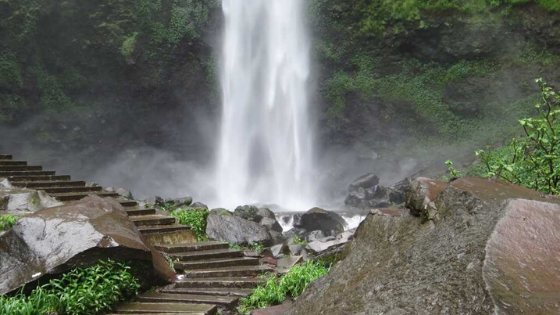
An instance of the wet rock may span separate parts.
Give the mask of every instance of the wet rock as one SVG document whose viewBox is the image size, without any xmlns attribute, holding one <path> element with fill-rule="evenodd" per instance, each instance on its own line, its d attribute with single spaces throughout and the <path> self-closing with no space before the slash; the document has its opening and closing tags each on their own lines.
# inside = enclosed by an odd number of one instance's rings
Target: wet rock
<svg viewBox="0 0 560 315">
<path fill-rule="evenodd" d="M 102 258 L 151 261 L 152 255 L 149 248 L 144 244 L 136 227 L 128 218 L 127 214 L 119 203 L 112 199 L 105 199 L 94 196 L 90 196 L 76 202 L 68 203 L 62 206 L 40 210 L 19 219 L 12 229 L 0 237 L 0 295 L 9 292 L 46 275 L 59 273 L 79 265 L 86 265 L 91 264 Z"/>
<path fill-rule="evenodd" d="M 558 310 L 559 292 L 558 241 L 556 221 L 559 215 L 558 201 L 525 188 L 497 181 L 477 178 L 462 178 L 448 184 L 433 201 L 438 220 L 424 220 L 405 211 L 380 211 L 367 217 L 357 229 L 354 240 L 342 250 L 343 259 L 332 268 L 329 274 L 311 285 L 285 314 L 492 314 L 497 311 L 506 314 L 552 314 Z"/>
<path fill-rule="evenodd" d="M 8 188 L 12 188 L 12 186 L 8 179 L 6 178 L 4 178 L 0 177 L 0 189 L 4 188 L 4 189 Z"/>
<path fill-rule="evenodd" d="M 255 310 L 250 313 L 252 315 L 284 315 L 289 308 L 291 307 L 292 303 L 290 300 L 286 301 L 280 305 L 273 306 L 262 309 Z"/>
<path fill-rule="evenodd" d="M 240 217 L 234 215 L 228 211 L 218 210 L 214 209 L 210 213 L 207 220 L 207 225 L 206 232 L 209 238 L 234 244 L 247 245 L 258 243 L 262 244 L 266 246 L 272 245 L 273 241 L 272 237 L 266 227 L 252 221 L 246 220 Z"/>
<path fill-rule="evenodd" d="M 392 205 L 404 203 L 406 191 L 408 190 L 409 182 L 408 178 L 391 187 L 386 187 L 379 184 L 379 179 L 374 175 L 370 173 L 359 178 L 349 185 L 349 192 L 345 200 L 345 204 L 349 206 L 361 209 L 378 208 L 390 207 L 388 206 Z"/>
<path fill-rule="evenodd" d="M 294 216 L 294 228 L 303 230 L 307 232 L 316 231 L 321 231 L 326 236 L 335 235 L 343 231 L 346 224 L 343 218 L 337 213 L 319 208 L 313 208 L 303 214 Z"/>
<path fill-rule="evenodd" d="M 497 314 L 553 314 L 560 311 L 560 243 L 560 205 L 527 200 L 515 200 L 508 203 L 505 216 L 499 221 L 486 246 L 486 253 L 483 269 L 483 276 L 489 292 L 496 306 Z"/>
<path fill-rule="evenodd" d="M 252 221 L 260 224 L 266 227 L 270 230 L 282 233 L 282 227 L 278 222 L 274 213 L 270 209 L 266 208 L 260 208 L 253 206 L 245 205 L 247 206 L 241 206 L 236 208 L 233 214 L 246 220 Z"/>
<path fill-rule="evenodd" d="M 272 256 L 277 258 L 281 256 L 289 253 L 289 249 L 287 245 L 285 244 L 280 244 L 270 247 L 270 251 Z"/>
<path fill-rule="evenodd" d="M 0 188 L 0 211 L 5 211 L 5 213 L 20 215 L 40 210 L 45 208 L 58 206 L 62 205 L 62 203 L 51 197 L 43 191 L 39 191 L 23 188 Z"/>
<path fill-rule="evenodd" d="M 366 189 L 375 186 L 379 184 L 379 179 L 376 175 L 372 173 L 368 173 L 360 177 L 353 182 L 350 186 L 351 189 L 361 188 L 365 188 Z"/>
</svg>

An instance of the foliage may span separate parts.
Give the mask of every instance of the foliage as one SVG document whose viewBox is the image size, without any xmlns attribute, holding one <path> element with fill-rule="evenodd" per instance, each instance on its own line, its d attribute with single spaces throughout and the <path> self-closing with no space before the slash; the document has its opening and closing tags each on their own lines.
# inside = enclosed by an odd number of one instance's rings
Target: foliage
<svg viewBox="0 0 560 315">
<path fill-rule="evenodd" d="M 307 241 L 299 236 L 297 235 L 295 235 L 292 239 L 293 243 L 297 245 L 307 245 Z"/>
<path fill-rule="evenodd" d="M 12 228 L 13 225 L 17 222 L 18 218 L 17 216 L 9 214 L 5 215 L 0 215 L 0 231 L 4 231 Z"/>
<path fill-rule="evenodd" d="M 138 36 L 138 32 L 134 32 L 134 33 L 125 39 L 121 47 L 121 53 L 125 58 L 129 58 L 133 55 L 137 41 Z"/>
<path fill-rule="evenodd" d="M 541 79 L 535 80 L 540 87 L 541 95 L 540 101 L 535 107 L 538 112 L 537 116 L 518 120 L 524 131 L 523 137 L 515 138 L 503 148 L 489 151 L 479 150 L 475 152 L 485 169 L 483 175 L 489 177 L 495 177 L 547 193 L 554 194 L 560 193 L 560 95 L 556 92 Z"/>
<path fill-rule="evenodd" d="M 90 267 L 73 269 L 60 278 L 51 280 L 47 284 L 40 286 L 33 290 L 29 296 L 25 296 L 21 293 L 13 297 L 0 296 L 0 313 L 17 315 L 46 314 L 66 314 L 70 315 L 87 314 L 99 314 L 110 309 L 118 302 L 137 294 L 140 285 L 137 279 L 132 275 L 130 267 L 125 264 L 109 260 L 97 262 L 98 263 Z"/>
<path fill-rule="evenodd" d="M 262 243 L 257 242 L 246 246 L 234 243 L 229 243 L 229 248 L 233 250 L 240 250 L 238 251 L 244 250 L 253 251 L 259 254 L 263 251 L 265 247 Z"/>
<path fill-rule="evenodd" d="M 311 261 L 295 266 L 284 275 L 280 277 L 272 275 L 265 276 L 266 281 L 263 285 L 259 285 L 250 296 L 241 299 L 240 304 L 239 311 L 244 314 L 248 314 L 251 310 L 281 303 L 288 297 L 295 298 L 302 294 L 309 284 L 315 280 L 327 274 L 329 269 L 322 264 Z"/>
<path fill-rule="evenodd" d="M 178 219 L 178 223 L 189 226 L 191 230 L 194 234 L 198 241 L 202 241 L 207 239 L 206 230 L 207 222 L 207 218 L 209 214 L 208 210 L 204 208 L 195 208 L 188 207 L 177 209 L 171 212 L 171 215 Z"/>
<path fill-rule="evenodd" d="M 447 179 L 451 180 L 462 176 L 462 172 L 456 168 L 453 161 L 452 160 L 448 160 L 444 162 L 447 167 Z"/>
</svg>

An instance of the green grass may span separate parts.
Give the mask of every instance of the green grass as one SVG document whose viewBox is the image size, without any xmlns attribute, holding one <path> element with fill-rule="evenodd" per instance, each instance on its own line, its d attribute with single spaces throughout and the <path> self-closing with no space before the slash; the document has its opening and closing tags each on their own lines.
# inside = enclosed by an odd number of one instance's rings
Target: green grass
<svg viewBox="0 0 560 315">
<path fill-rule="evenodd" d="M 12 228 L 13 225 L 17 222 L 18 218 L 18 217 L 14 215 L 9 214 L 7 215 L 0 215 L 0 231 L 4 231 Z"/>
<path fill-rule="evenodd" d="M 177 219 L 178 223 L 189 226 L 191 230 L 194 234 L 198 241 L 202 241 L 208 239 L 206 232 L 207 218 L 209 214 L 209 210 L 202 208 L 197 208 L 187 207 L 185 208 L 179 208 L 172 211 L 171 214 L 173 216 Z"/>
<path fill-rule="evenodd" d="M 119 302 L 137 294 L 140 285 L 138 280 L 133 275 L 128 265 L 110 260 L 106 260 L 89 267 L 74 269 L 57 279 L 53 279 L 46 284 L 38 287 L 32 291 L 30 295 L 26 296 L 21 293 L 12 297 L 0 296 L 0 314 L 21 315 L 52 314 L 84 315 L 93 314 L 100 314 L 109 310 Z"/>
<path fill-rule="evenodd" d="M 308 261 L 302 264 L 294 266 L 290 271 L 283 276 L 279 277 L 274 275 L 267 275 L 265 283 L 257 287 L 250 296 L 241 299 L 239 310 L 241 314 L 247 314 L 251 311 L 258 308 L 263 308 L 272 305 L 280 304 L 289 297 L 296 298 L 301 295 L 310 283 L 328 273 L 329 269 L 319 262 Z"/>
</svg>

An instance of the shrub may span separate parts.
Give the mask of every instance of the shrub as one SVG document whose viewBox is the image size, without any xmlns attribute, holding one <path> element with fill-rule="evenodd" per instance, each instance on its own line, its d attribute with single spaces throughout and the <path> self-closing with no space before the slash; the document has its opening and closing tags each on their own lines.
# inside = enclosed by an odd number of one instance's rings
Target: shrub
<svg viewBox="0 0 560 315">
<path fill-rule="evenodd" d="M 65 274 L 60 278 L 51 280 L 47 284 L 40 286 L 33 290 L 29 296 L 25 296 L 21 293 L 13 297 L 6 297 L 0 296 L 0 314 L 24 315 L 39 314 L 98 314 L 111 309 L 116 303 L 135 295 L 140 287 L 139 281 L 133 275 L 128 265 L 110 260 L 106 260 L 89 267 L 81 268 L 76 268 Z"/>
<path fill-rule="evenodd" d="M 171 215 L 175 217 L 178 221 L 181 224 L 189 226 L 196 238 L 200 241 L 207 239 L 206 231 L 207 219 L 209 213 L 207 209 L 203 208 L 192 208 L 189 207 L 185 208 L 180 208 L 175 210 L 171 212 Z"/>
<path fill-rule="evenodd" d="M 8 230 L 9 229 L 17 222 L 18 218 L 18 217 L 13 215 L 7 214 L 9 215 L 1 215 L 0 218 L 0 231 Z"/>
<path fill-rule="evenodd" d="M 541 79 L 536 80 L 541 92 L 540 102 L 535 107 L 539 115 L 534 117 L 518 120 L 523 129 L 523 136 L 515 138 L 504 147 L 499 149 L 490 151 L 478 150 L 476 154 L 480 160 L 483 167 L 482 175 L 488 177 L 495 177 L 533 189 L 552 194 L 559 194 L 560 188 L 560 95 L 556 92 Z"/>
<path fill-rule="evenodd" d="M 265 283 L 257 287 L 250 296 L 241 299 L 240 304 L 239 311 L 244 314 L 248 314 L 251 310 L 281 303 L 288 297 L 295 298 L 302 294 L 305 289 L 311 282 L 327 274 L 329 269 L 320 263 L 312 261 L 308 261 L 303 264 L 294 266 L 291 270 L 282 277 L 278 277 L 274 275 L 267 275 Z"/>
</svg>

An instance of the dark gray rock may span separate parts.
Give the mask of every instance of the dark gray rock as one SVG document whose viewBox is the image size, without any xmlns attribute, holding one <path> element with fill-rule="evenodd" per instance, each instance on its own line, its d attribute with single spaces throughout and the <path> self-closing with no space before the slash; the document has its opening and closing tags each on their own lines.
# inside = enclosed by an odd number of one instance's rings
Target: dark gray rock
<svg viewBox="0 0 560 315">
<path fill-rule="evenodd" d="M 212 239 L 242 245 L 249 245 L 259 243 L 268 246 L 273 245 L 273 239 L 266 227 L 252 221 L 246 220 L 240 217 L 232 215 L 230 211 L 216 211 L 215 209 L 210 212 L 207 221 L 206 235 Z"/>
<path fill-rule="evenodd" d="M 58 207 L 43 209 L 19 219 L 12 229 L 0 237 L 0 294 L 4 294 L 47 275 L 60 273 L 78 265 L 86 265 L 91 264 L 102 258 L 151 261 L 152 255 L 149 248 L 144 244 L 138 231 L 120 204 L 112 199 L 105 199 L 94 196 L 90 196 L 78 201 Z"/>
<path fill-rule="evenodd" d="M 343 231 L 346 224 L 343 218 L 338 214 L 332 211 L 328 211 L 320 208 L 313 208 L 303 214 L 294 216 L 294 228 L 303 230 L 308 233 L 312 231 L 321 231 L 326 236 L 335 235 Z"/>
<path fill-rule="evenodd" d="M 351 189 L 360 188 L 364 188 L 366 189 L 375 186 L 379 184 L 379 179 L 376 175 L 372 173 L 368 173 L 358 178 L 352 183 L 351 182 L 350 187 Z"/>
<path fill-rule="evenodd" d="M 341 252 L 344 258 L 333 267 L 328 275 L 311 284 L 287 314 L 486 314 L 501 313 L 552 314 L 558 312 L 560 269 L 558 265 L 558 229 L 551 221 L 560 222 L 560 209 L 557 199 L 546 198 L 536 192 L 514 185 L 478 178 L 462 178 L 451 183 L 436 197 L 434 213 L 438 220 L 426 220 L 405 212 L 389 211 L 370 214 L 357 230 L 354 240 Z"/>
<path fill-rule="evenodd" d="M 191 208 L 195 208 L 208 209 L 208 206 L 205 204 L 201 202 L 195 202 L 191 204 L 190 205 Z"/>
<path fill-rule="evenodd" d="M 253 206 L 246 205 L 244 206 L 240 206 L 236 208 L 233 214 L 244 219 L 258 223 L 266 227 L 270 230 L 282 233 L 282 227 L 278 222 L 274 213 L 270 209 L 266 208 L 260 208 Z"/>
<path fill-rule="evenodd" d="M 410 182 L 406 179 L 396 184 L 392 187 L 386 187 L 379 184 L 379 179 L 374 175 L 370 173 L 359 178 L 349 185 L 349 191 L 344 203 L 349 206 L 361 209 L 380 208 L 385 208 L 394 205 L 402 204 L 405 200 L 405 195 Z"/>
</svg>

